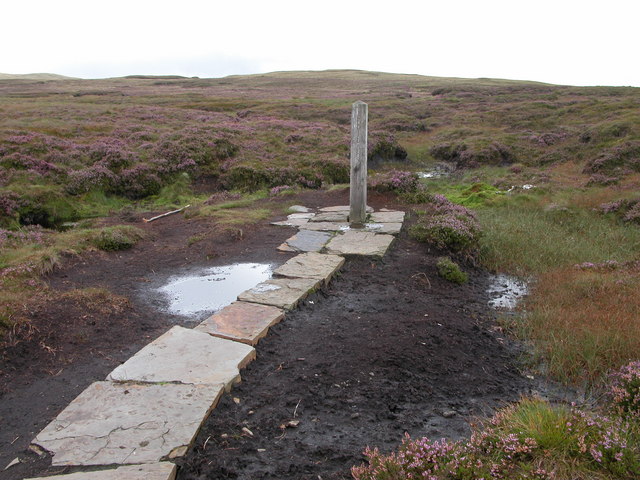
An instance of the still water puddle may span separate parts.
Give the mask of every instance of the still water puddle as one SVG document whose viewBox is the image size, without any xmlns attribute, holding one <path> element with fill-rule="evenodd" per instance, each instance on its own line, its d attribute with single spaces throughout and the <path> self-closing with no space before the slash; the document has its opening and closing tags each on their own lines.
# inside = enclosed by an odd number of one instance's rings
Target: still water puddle
<svg viewBox="0 0 640 480">
<path fill-rule="evenodd" d="M 491 298 L 488 303 L 493 308 L 503 310 L 513 310 L 517 305 L 518 301 L 528 293 L 528 285 L 526 282 L 514 277 L 502 274 L 493 277 L 491 284 L 487 291 Z"/>
<path fill-rule="evenodd" d="M 268 264 L 248 263 L 242 263 L 226 266 L 213 267 L 187 275 L 170 277 L 168 283 L 162 287 L 158 288 L 158 292 L 163 295 L 168 302 L 168 312 L 177 315 L 188 316 L 203 312 L 211 312 L 219 310 L 233 302 L 240 293 L 252 288 L 270 278 L 272 274 L 272 266 Z"/>
<path fill-rule="evenodd" d="M 424 179 L 430 179 L 448 177 L 453 171 L 455 168 L 445 164 L 436 164 L 432 169 L 424 171 L 417 172 L 418 177 Z"/>
</svg>

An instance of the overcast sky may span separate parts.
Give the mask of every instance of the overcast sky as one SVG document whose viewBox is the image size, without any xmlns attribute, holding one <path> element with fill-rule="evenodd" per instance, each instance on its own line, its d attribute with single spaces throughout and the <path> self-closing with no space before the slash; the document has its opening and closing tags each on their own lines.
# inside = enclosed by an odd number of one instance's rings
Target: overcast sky
<svg viewBox="0 0 640 480">
<path fill-rule="evenodd" d="M 4 0 L 0 7 L 0 73 L 55 73 L 86 78 L 99 78 L 137 74 L 172 74 L 207 77 L 289 70 L 360 69 L 439 76 L 507 78 L 576 85 L 640 85 L 640 0 L 438 0 L 335 1 L 331 0 L 208 0 L 113 0 L 105 1 L 79 0 Z"/>
</svg>

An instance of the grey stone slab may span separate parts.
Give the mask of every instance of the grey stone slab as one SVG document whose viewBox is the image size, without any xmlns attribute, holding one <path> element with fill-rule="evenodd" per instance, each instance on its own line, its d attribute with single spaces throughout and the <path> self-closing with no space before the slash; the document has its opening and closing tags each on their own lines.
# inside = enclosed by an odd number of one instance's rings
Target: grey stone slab
<svg viewBox="0 0 640 480">
<path fill-rule="evenodd" d="M 319 211 L 324 212 L 337 212 L 344 211 L 349 212 L 350 208 L 349 204 L 344 206 L 333 206 L 320 208 Z M 366 212 L 369 213 L 373 212 L 373 208 L 367 205 Z"/>
<path fill-rule="evenodd" d="M 375 233 L 380 233 L 396 235 L 401 231 L 403 223 L 366 223 L 364 230 L 369 231 Z"/>
<path fill-rule="evenodd" d="M 295 213 L 289 214 L 287 218 L 290 220 L 303 219 L 309 219 L 314 218 L 315 214 L 311 212 L 308 212 L 304 213 Z"/>
<path fill-rule="evenodd" d="M 271 224 L 277 226 L 281 226 L 298 227 L 306 224 L 309 220 L 308 218 L 295 218 L 293 219 L 288 219 L 283 221 L 271 222 Z"/>
<path fill-rule="evenodd" d="M 309 208 L 301 205 L 294 205 L 289 207 L 289 210 L 293 212 L 300 213 L 307 213 L 311 211 Z"/>
<path fill-rule="evenodd" d="M 401 211 L 381 211 L 377 212 L 371 213 L 370 218 L 371 223 L 403 223 L 405 216 L 405 212 Z"/>
<path fill-rule="evenodd" d="M 303 278 L 293 279 L 286 278 L 282 279 L 273 279 L 262 283 L 251 289 L 246 291 L 239 295 L 238 300 L 274 306 L 288 310 L 295 308 L 299 301 L 306 297 L 310 293 L 319 286 L 320 280 L 309 278 Z"/>
<path fill-rule="evenodd" d="M 343 265 L 345 261 L 343 257 L 336 255 L 329 255 L 312 252 L 301 254 L 290 259 L 278 268 L 273 271 L 274 275 L 290 278 L 313 278 L 327 283 L 339 268 Z"/>
<path fill-rule="evenodd" d="M 281 321 L 285 317 L 282 309 L 271 306 L 245 302 L 234 302 L 205 320 L 197 326 L 195 330 L 219 337 L 254 345 L 267 334 L 269 327 Z"/>
<path fill-rule="evenodd" d="M 310 222 L 303 224 L 299 225 L 300 230 L 304 230 L 327 231 L 332 232 L 348 230 L 350 228 L 348 223 L 326 222 Z"/>
<path fill-rule="evenodd" d="M 360 255 L 380 257 L 384 255 L 394 239 L 393 235 L 381 234 L 377 234 L 372 232 L 354 231 L 346 231 L 344 234 L 335 236 L 327 245 L 326 249 L 328 253 L 340 255 Z"/>
<path fill-rule="evenodd" d="M 113 469 L 103 470 L 88 472 L 79 472 L 62 475 L 33 478 L 24 480 L 174 480 L 176 476 L 177 466 L 168 462 L 160 462 L 160 463 L 141 465 L 131 465 L 123 466 Z"/>
<path fill-rule="evenodd" d="M 223 384 L 228 388 L 241 379 L 239 370 L 255 358 L 255 349 L 247 345 L 229 340 L 213 337 L 203 332 L 175 326 L 114 370 L 108 375 L 107 380 L 116 381 L 153 383 L 168 382 L 175 382 L 189 384 Z"/>
<path fill-rule="evenodd" d="M 332 237 L 332 233 L 302 229 L 295 235 L 286 240 L 285 243 L 278 247 L 278 250 L 282 251 L 315 252 L 319 252 Z"/>
<path fill-rule="evenodd" d="M 289 215 L 285 221 L 272 222 L 272 225 L 283 226 L 298 226 L 306 224 L 315 214 L 313 213 L 294 213 Z"/>
<path fill-rule="evenodd" d="M 172 458 L 184 454 L 196 435 L 203 421 L 218 401 L 224 389 L 223 385 L 148 384 L 122 384 L 110 382 L 96 382 L 90 386 L 73 401 L 34 439 L 33 443 L 53 454 L 52 465 L 97 465 L 157 463 L 164 457 Z"/>
<path fill-rule="evenodd" d="M 337 212 L 325 212 L 317 214 L 308 220 L 311 222 L 348 222 L 349 211 L 339 211 Z"/>
</svg>

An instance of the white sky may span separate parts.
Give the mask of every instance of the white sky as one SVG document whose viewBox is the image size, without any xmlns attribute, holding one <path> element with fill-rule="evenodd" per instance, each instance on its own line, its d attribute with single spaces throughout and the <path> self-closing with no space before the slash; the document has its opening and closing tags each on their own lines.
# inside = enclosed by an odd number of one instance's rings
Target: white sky
<svg viewBox="0 0 640 480">
<path fill-rule="evenodd" d="M 506 78 L 576 85 L 640 85 L 640 0 L 384 0 L 295 0 L 108 0 L 4 0 L 0 5 L 0 73 L 55 73 L 86 78 L 98 78 L 138 74 L 172 74 L 207 77 L 286 70 L 317 70 L 347 68 L 441 76 Z"/>
</svg>

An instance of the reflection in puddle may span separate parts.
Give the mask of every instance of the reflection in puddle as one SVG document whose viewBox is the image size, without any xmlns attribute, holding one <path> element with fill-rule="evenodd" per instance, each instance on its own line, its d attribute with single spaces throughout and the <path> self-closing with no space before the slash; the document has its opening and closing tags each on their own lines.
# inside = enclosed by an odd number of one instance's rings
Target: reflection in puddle
<svg viewBox="0 0 640 480">
<path fill-rule="evenodd" d="M 528 287 L 527 283 L 515 277 L 500 274 L 493 277 L 491 285 L 487 290 L 491 297 L 488 303 L 493 308 L 499 309 L 514 310 L 519 300 L 528 293 Z"/>
<path fill-rule="evenodd" d="M 168 312 L 179 315 L 193 315 L 200 312 L 217 311 L 235 301 L 239 294 L 270 278 L 272 273 L 271 264 L 244 263 L 225 266 L 208 268 L 197 273 L 176 277 L 171 277 L 166 285 L 157 290 L 164 295 L 169 302 Z"/>
</svg>

